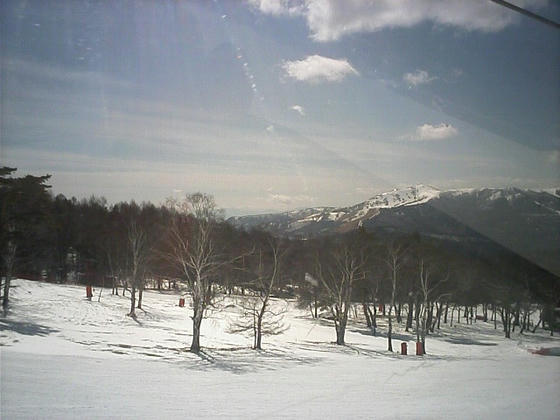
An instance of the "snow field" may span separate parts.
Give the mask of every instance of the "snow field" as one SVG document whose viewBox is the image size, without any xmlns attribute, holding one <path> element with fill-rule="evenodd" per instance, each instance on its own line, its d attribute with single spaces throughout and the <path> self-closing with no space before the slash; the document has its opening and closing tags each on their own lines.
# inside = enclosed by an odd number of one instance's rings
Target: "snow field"
<svg viewBox="0 0 560 420">
<path fill-rule="evenodd" d="M 5 418 L 190 418 L 456 418 L 528 418 L 557 419 L 560 412 L 560 358 L 532 355 L 526 350 L 541 347 L 560 347 L 559 339 L 543 334 L 515 335 L 508 341 L 490 323 L 456 324 L 427 339 L 428 355 L 421 357 L 386 352 L 385 328 L 381 325 L 375 338 L 360 320 L 349 324 L 345 347 L 334 346 L 334 329 L 328 320 L 312 320 L 308 312 L 295 309 L 293 301 L 285 321 L 291 327 L 284 335 L 263 338 L 263 352 L 250 350 L 251 337 L 227 333 L 229 322 L 239 314 L 230 296 L 220 303 L 222 310 L 211 313 L 203 322 L 201 341 L 204 351 L 198 356 L 187 352 L 191 337 L 190 309 L 178 307 L 179 294 L 146 290 L 137 322 L 128 317 L 129 299 L 104 290 L 101 299 L 85 300 L 85 287 L 15 280 L 10 312 L 0 320 L 0 417 Z M 402 339 L 409 343 L 409 354 L 414 352 L 414 337 L 397 327 L 393 347 L 399 351 Z"/>
</svg>

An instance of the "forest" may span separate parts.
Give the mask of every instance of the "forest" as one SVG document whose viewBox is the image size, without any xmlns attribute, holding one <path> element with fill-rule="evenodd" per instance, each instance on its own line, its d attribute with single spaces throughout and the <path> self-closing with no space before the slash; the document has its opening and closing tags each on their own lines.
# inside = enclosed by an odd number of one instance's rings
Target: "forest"
<svg viewBox="0 0 560 420">
<path fill-rule="evenodd" d="M 198 192 L 186 195 L 181 199 L 169 198 L 162 204 L 127 202 L 110 204 L 101 196 L 80 200 L 52 194 L 48 184 L 50 176 L 16 176 L 16 168 L 2 167 L 0 171 L 0 216 L 2 299 L 4 309 L 9 307 L 11 278 L 20 278 L 66 284 L 78 284 L 111 288 L 113 294 L 129 295 L 130 301 L 129 317 L 136 318 L 136 309 L 142 309 L 143 290 L 183 289 L 192 309 L 193 336 L 190 350 L 196 353 L 201 350 L 200 333 L 207 310 L 218 307 L 222 296 L 241 295 L 244 317 L 231 331 L 253 331 L 253 347 L 261 350 L 263 336 L 283 333 L 282 312 L 271 309 L 270 298 L 295 299 L 299 307 L 309 310 L 313 318 L 325 317 L 334 323 L 337 344 L 343 345 L 350 312 L 359 308 L 367 325 L 375 336 L 379 316 L 386 318 L 387 350 L 393 351 L 392 326 L 397 324 L 414 333 L 426 353 L 426 338 L 443 324 L 468 323 L 478 320 L 494 323 L 494 328 L 502 328 L 507 339 L 515 329 L 534 333 L 539 326 L 553 334 L 558 325 L 555 310 L 560 298 L 559 278 L 505 249 L 475 250 L 460 243 L 418 234 L 404 235 L 394 232 L 359 229 L 334 235 L 303 238 L 276 237 L 264 230 L 254 229 L 247 231 L 230 226 L 211 195 Z M 89 298 L 103 299 L 100 294 Z"/>
</svg>

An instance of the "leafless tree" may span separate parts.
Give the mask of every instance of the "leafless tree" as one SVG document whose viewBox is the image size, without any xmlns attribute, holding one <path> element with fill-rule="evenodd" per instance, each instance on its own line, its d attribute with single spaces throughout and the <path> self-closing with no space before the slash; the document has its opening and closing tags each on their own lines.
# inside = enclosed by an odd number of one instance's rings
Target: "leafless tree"
<svg viewBox="0 0 560 420">
<path fill-rule="evenodd" d="M 9 295 L 11 279 L 12 278 L 15 261 L 17 248 L 17 244 L 12 240 L 8 240 L 8 242 L 3 253 L 2 258 L 4 264 L 5 276 L 3 288 L 2 304 L 4 308 L 7 308 L 9 301 Z"/>
<path fill-rule="evenodd" d="M 353 286 L 356 281 L 363 277 L 366 264 L 366 252 L 360 245 L 359 241 L 354 241 L 355 238 L 346 238 L 337 242 L 333 248 L 323 256 L 317 255 L 315 262 L 315 274 L 323 287 L 325 295 L 325 299 L 331 312 L 335 325 L 336 334 L 337 338 L 336 343 L 339 345 L 345 345 L 345 335 L 352 295 Z"/>
<path fill-rule="evenodd" d="M 175 214 L 170 229 L 170 243 L 167 257 L 177 268 L 188 285 L 191 294 L 193 330 L 193 336 L 190 351 L 196 353 L 200 352 L 200 332 L 202 321 L 207 309 L 214 304 L 217 293 L 215 285 L 215 279 L 220 269 L 230 262 L 218 250 L 215 244 L 216 223 L 222 219 L 222 211 L 218 209 L 212 196 L 201 193 L 187 194 L 183 201 L 168 199 L 167 206 L 174 210 Z"/>
<path fill-rule="evenodd" d="M 262 350 L 262 335 L 277 335 L 283 333 L 286 329 L 283 319 L 283 315 L 286 311 L 286 307 L 280 310 L 271 308 L 270 301 L 271 294 L 278 285 L 280 277 L 281 263 L 283 259 L 285 249 L 281 251 L 281 242 L 270 237 L 266 246 L 268 252 L 263 252 L 262 248 L 256 253 L 258 260 L 251 280 L 246 286 L 253 291 L 253 295 L 239 297 L 239 304 L 243 312 L 242 318 L 234 322 L 230 330 L 235 333 L 240 332 L 253 331 L 253 349 Z"/>
<path fill-rule="evenodd" d="M 399 273 L 405 261 L 406 251 L 406 246 L 393 240 L 388 244 L 384 260 L 389 270 L 391 285 L 391 298 L 388 316 L 388 332 L 387 336 L 388 340 L 388 351 L 393 351 L 392 344 L 392 311 L 395 305 L 395 295 L 397 291 Z"/>
<path fill-rule="evenodd" d="M 418 259 L 419 289 L 421 304 L 416 314 L 416 323 L 417 337 L 422 343 L 423 354 L 426 354 L 426 337 L 428 330 L 428 313 L 430 309 L 430 302 L 441 298 L 441 296 L 435 296 L 439 287 L 449 279 L 449 272 L 442 276 L 442 263 L 431 256 L 420 255 Z"/>
<path fill-rule="evenodd" d="M 150 249 L 147 236 L 144 230 L 133 221 L 131 221 L 128 230 L 128 241 L 130 257 L 130 276 L 129 278 L 131 290 L 130 289 L 131 308 L 128 315 L 134 318 L 136 317 L 135 309 L 136 305 L 136 290 L 141 289 L 145 278 L 150 251 Z"/>
</svg>

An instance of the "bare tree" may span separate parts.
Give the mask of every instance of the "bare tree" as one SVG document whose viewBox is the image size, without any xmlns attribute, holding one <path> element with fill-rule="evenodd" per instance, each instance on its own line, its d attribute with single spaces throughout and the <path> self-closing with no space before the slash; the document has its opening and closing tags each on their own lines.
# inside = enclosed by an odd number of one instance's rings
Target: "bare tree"
<svg viewBox="0 0 560 420">
<path fill-rule="evenodd" d="M 281 245 L 279 241 L 269 237 L 267 243 L 268 252 L 264 253 L 262 249 L 257 252 L 258 260 L 255 269 L 253 279 L 246 286 L 254 291 L 254 296 L 244 296 L 240 298 L 240 305 L 243 311 L 243 318 L 234 322 L 230 331 L 235 333 L 240 332 L 253 331 L 253 349 L 262 350 L 262 335 L 277 335 L 282 333 L 287 329 L 283 322 L 283 315 L 287 309 L 273 310 L 270 304 L 270 298 L 272 293 L 278 286 L 280 275 L 281 264 L 284 253 L 281 249 Z"/>
<path fill-rule="evenodd" d="M 437 291 L 441 284 L 447 281 L 449 277 L 449 271 L 443 277 L 441 271 L 442 268 L 440 263 L 434 259 L 420 254 L 418 261 L 419 287 L 420 299 L 417 311 L 416 319 L 417 337 L 422 343 L 423 354 L 427 353 L 425 344 L 428 331 L 428 313 L 431 307 L 430 302 L 440 299 L 443 295 L 435 297 Z"/>
<path fill-rule="evenodd" d="M 9 293 L 11 280 L 15 263 L 16 253 L 17 249 L 17 245 L 14 241 L 10 239 L 8 241 L 3 254 L 2 257 L 4 264 L 5 277 L 3 291 L 3 299 L 2 304 L 4 308 L 7 308 L 9 300 Z"/>
<path fill-rule="evenodd" d="M 398 279 L 399 273 L 405 261 L 406 249 L 404 244 L 391 241 L 387 247 L 384 260 L 389 270 L 391 283 L 391 297 L 388 315 L 388 332 L 387 336 L 388 342 L 388 351 L 393 351 L 392 342 L 392 311 L 395 305 L 395 296 L 397 289 Z"/>
<path fill-rule="evenodd" d="M 128 241 L 130 256 L 130 276 L 129 278 L 131 290 L 130 289 L 131 308 L 128 315 L 134 318 L 136 317 L 135 309 L 136 301 L 136 290 L 141 288 L 144 281 L 149 257 L 150 249 L 145 231 L 133 221 L 129 224 L 128 233 Z"/>
<path fill-rule="evenodd" d="M 351 301 L 353 286 L 356 281 L 364 276 L 366 263 L 365 250 L 360 247 L 361 244 L 352 237 L 348 237 L 339 242 L 327 253 L 321 256 L 317 255 L 315 262 L 315 274 L 323 287 L 325 298 L 334 321 L 337 339 L 336 344 L 341 345 L 345 345 L 345 335 Z"/>
<path fill-rule="evenodd" d="M 200 352 L 200 332 L 202 320 L 208 307 L 213 306 L 216 295 L 215 278 L 220 268 L 224 266 L 227 262 L 217 249 L 215 245 L 215 230 L 216 224 L 222 217 L 222 212 L 218 209 L 212 196 L 201 193 L 188 194 L 182 202 L 168 198 L 167 205 L 176 211 L 170 230 L 170 246 L 168 257 L 176 266 L 186 281 L 191 294 L 192 306 L 193 336 L 190 351 L 196 353 Z"/>
</svg>

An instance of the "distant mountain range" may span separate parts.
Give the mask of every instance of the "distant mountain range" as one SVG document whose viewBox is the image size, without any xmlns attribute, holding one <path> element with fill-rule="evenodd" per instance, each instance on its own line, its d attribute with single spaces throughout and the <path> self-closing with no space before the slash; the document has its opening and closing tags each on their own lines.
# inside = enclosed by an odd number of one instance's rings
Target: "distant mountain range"
<svg viewBox="0 0 560 420">
<path fill-rule="evenodd" d="M 401 233 L 417 233 L 446 240 L 477 243 L 492 241 L 529 260 L 560 277 L 560 189 L 550 192 L 525 190 L 514 188 L 497 189 L 491 188 L 441 191 L 429 186 L 418 185 L 379 194 L 361 203 L 346 207 L 318 207 L 273 214 L 233 217 L 227 220 L 234 225 L 247 229 L 259 227 L 279 235 L 304 238 L 323 234 L 342 233 L 362 226 L 368 230 L 379 230 Z"/>
</svg>

